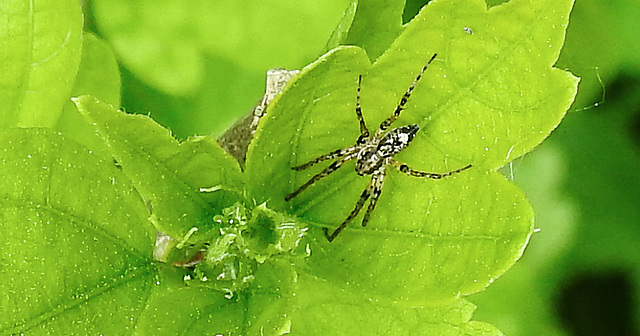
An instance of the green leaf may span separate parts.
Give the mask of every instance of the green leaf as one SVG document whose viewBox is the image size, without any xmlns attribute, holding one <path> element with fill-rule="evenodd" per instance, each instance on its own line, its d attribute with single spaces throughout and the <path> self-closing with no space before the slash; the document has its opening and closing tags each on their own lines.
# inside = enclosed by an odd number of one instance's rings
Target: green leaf
<svg viewBox="0 0 640 336">
<path fill-rule="evenodd" d="M 223 209 L 238 201 L 243 199 L 244 182 L 237 162 L 222 150 L 213 139 L 205 137 L 194 138 L 181 143 L 174 139 L 168 131 L 146 116 L 138 115 L 129 115 L 89 96 L 74 98 L 80 112 L 92 123 L 112 152 L 113 156 L 149 206 L 159 230 L 174 238 L 185 236 L 194 226 L 204 232 L 212 227 L 212 217 Z M 219 190 L 212 192 L 202 192 L 200 188 L 214 188 Z"/>
<path fill-rule="evenodd" d="M 0 334 L 121 334 L 132 328 L 136 317 L 143 308 L 149 292 L 155 285 L 155 267 L 150 263 L 155 234 L 149 221 L 147 208 L 121 171 L 114 166 L 111 160 L 103 160 L 86 149 L 51 132 L 39 129 L 21 129 L 0 132 L 0 214 L 0 276 L 3 280 L 0 284 L 0 305 L 3 309 L 0 319 Z"/>
<path fill-rule="evenodd" d="M 258 269 L 252 286 L 241 292 L 229 295 L 205 286 L 175 287 L 155 292 L 148 302 L 148 309 L 141 314 L 137 327 L 139 335 L 160 334 L 167 335 L 178 334 L 213 335 L 282 335 L 291 328 L 291 320 L 289 316 L 295 296 L 293 290 L 296 274 L 289 258 L 277 258 L 266 262 Z"/>
<path fill-rule="evenodd" d="M 356 295 L 343 284 L 332 283 L 302 272 L 298 277 L 296 283 L 295 308 L 289 315 L 292 321 L 292 335 L 461 335 L 480 335 L 485 336 L 502 335 L 496 328 L 484 323 L 470 320 L 476 306 L 462 299 L 457 299 L 441 304 L 431 304 L 413 308 L 405 308 L 391 303 L 391 305 L 370 300 L 362 296 Z"/>
<path fill-rule="evenodd" d="M 120 106 L 121 79 L 117 61 L 114 53 L 111 47 L 104 41 L 90 33 L 84 33 L 83 40 L 82 58 L 80 66 L 71 95 L 77 97 L 83 95 L 91 95 L 104 102 L 116 106 Z M 68 104 L 74 106 L 73 101 Z"/>
<path fill-rule="evenodd" d="M 559 55 L 573 1 L 513 1 L 487 10 L 482 0 L 466 0 L 443 3 L 436 2 L 426 6 L 410 23 L 391 48 L 378 61 L 370 72 L 371 93 L 366 96 L 367 80 L 363 85 L 362 105 L 369 113 L 372 125 L 376 125 L 389 114 L 426 60 L 435 53 L 439 55 L 427 73 L 423 85 L 418 85 L 403 117 L 407 123 L 416 122 L 425 130 L 414 145 L 421 154 L 414 165 L 433 165 L 433 155 L 441 156 L 444 148 L 447 155 L 464 166 L 459 156 L 471 155 L 473 164 L 489 169 L 496 169 L 527 152 L 540 143 L 558 124 L 574 99 L 578 80 L 568 72 L 552 67 Z M 443 165 L 429 167 L 433 170 L 443 170 Z M 393 82 L 404 84 L 390 87 Z"/>
<path fill-rule="evenodd" d="M 506 275 L 483 292 L 470 298 L 479 307 L 476 318 L 493 323 L 510 336 L 592 334 L 606 334 L 611 330 L 621 333 L 638 334 L 638 325 L 629 320 L 620 320 L 619 316 L 632 316 L 633 303 L 628 305 L 616 303 L 616 314 L 597 314 L 590 318 L 575 318 L 606 304 L 598 295 L 606 288 L 614 288 L 628 303 L 634 300 L 622 293 L 631 293 L 626 287 L 638 282 L 634 276 L 640 267 L 638 260 L 640 233 L 638 225 L 640 214 L 636 210 L 640 187 L 637 169 L 640 164 L 637 125 L 640 96 L 638 72 L 640 45 L 632 42 L 640 27 L 640 2 L 629 0 L 609 2 L 587 0 L 575 2 L 565 43 L 557 67 L 568 68 L 581 79 L 575 103 L 560 127 L 534 152 L 513 163 L 513 177 L 530 199 L 536 214 L 536 226 L 541 231 L 533 235 L 525 255 Z M 583 290 L 585 284 L 598 280 L 598 289 Z M 559 314 L 559 306 L 571 309 L 571 314 Z"/>
<path fill-rule="evenodd" d="M 76 0 L 57 0 L 37 1 L 10 0 L 3 2 L 0 8 L 0 43 L 2 47 L 0 53 L 0 98 L 0 127 L 13 126 L 28 127 L 35 126 L 52 126 L 61 114 L 63 106 L 67 101 L 80 63 L 82 40 L 82 17 L 80 5 Z"/>
<path fill-rule="evenodd" d="M 262 121 L 264 127 L 258 128 L 255 140 L 250 144 L 247 154 L 246 171 L 257 201 L 269 201 L 271 205 L 284 206 L 284 190 L 291 174 L 291 160 L 295 159 L 296 152 L 293 147 L 300 137 L 298 130 L 305 126 L 307 132 L 317 132 L 316 138 L 326 133 L 326 119 L 324 127 L 315 127 L 319 113 L 312 113 L 316 110 L 321 111 L 336 110 L 335 117 L 344 116 L 343 120 L 352 120 L 347 116 L 349 108 L 344 102 L 346 91 L 356 92 L 349 88 L 359 72 L 364 72 L 369 64 L 367 57 L 361 49 L 353 47 L 339 47 L 326 54 L 317 61 L 303 69 L 284 92 L 273 100 L 266 117 Z M 351 137 L 343 132 L 335 132 L 326 137 L 325 141 L 348 143 Z M 333 123 L 334 127 L 348 129 L 349 124 L 339 122 Z M 307 146 L 325 147 L 319 142 L 307 142 Z M 278 194 L 282 194 L 282 197 L 272 198 Z M 280 192 L 270 192 L 281 188 Z M 352 124 L 357 128 L 357 121 Z M 305 135 L 310 138 L 315 135 Z"/>
<path fill-rule="evenodd" d="M 311 273 L 334 282 L 348 283 L 352 289 L 382 300 L 403 301 L 410 305 L 449 300 L 461 294 L 477 292 L 506 271 L 520 256 L 532 231 L 533 213 L 523 194 L 495 170 L 535 147 L 557 126 L 575 96 L 577 79 L 569 73 L 552 67 L 561 49 L 572 1 L 515 1 L 489 9 L 480 0 L 460 0 L 430 3 L 406 27 L 390 48 L 370 68 L 362 50 L 354 47 L 341 47 L 329 53 L 304 70 L 272 107 L 248 153 L 247 170 L 255 199 L 268 201 L 271 208 L 284 208 L 314 224 L 309 234 L 318 241 L 307 264 Z M 402 115 L 394 126 L 415 123 L 422 128 L 408 148 L 396 157 L 415 169 L 431 172 L 445 172 L 473 164 L 471 169 L 442 180 L 416 179 L 389 168 L 380 200 L 366 229 L 359 225 L 362 214 L 354 220 L 334 243 L 328 244 L 318 227 L 335 228 L 346 218 L 370 178 L 357 176 L 352 162 L 314 185 L 287 204 L 283 198 L 326 166 L 321 165 L 297 173 L 290 168 L 328 152 L 354 144 L 360 132 L 354 110 L 358 74 L 363 75 L 361 100 L 364 116 L 371 130 L 391 113 L 425 62 L 435 53 L 439 54 L 417 85 Z M 336 264 L 345 271 L 335 273 Z"/>
<path fill-rule="evenodd" d="M 96 97 L 102 101 L 115 106 L 120 106 L 120 74 L 114 53 L 110 47 L 91 33 L 85 33 L 83 42 L 82 59 L 71 96 L 76 97 L 83 95 L 90 95 Z M 66 137 L 78 142 L 89 148 L 98 155 L 107 156 L 109 152 L 104 143 L 85 119 L 78 111 L 73 101 L 69 100 L 65 105 L 62 114 L 53 129 L 63 133 Z"/>
<path fill-rule="evenodd" d="M 328 49 L 343 45 L 356 45 L 361 47 L 366 50 L 370 59 L 375 60 L 388 48 L 402 30 L 402 15 L 405 4 L 405 0 L 381 1 L 358 1 L 354 0 L 345 13 L 341 22 L 333 33 L 327 45 Z"/>
<path fill-rule="evenodd" d="M 140 316 L 136 324 L 135 335 L 233 335 L 241 328 L 244 311 L 242 306 L 229 299 L 224 298 L 220 292 L 205 287 L 175 287 L 165 291 L 159 291 L 152 296 L 147 303 L 147 308 Z"/>
<path fill-rule="evenodd" d="M 336 26 L 333 31 L 326 44 L 325 48 L 325 52 L 344 44 L 344 42 L 348 36 L 350 30 L 352 25 L 355 18 L 356 12 L 359 2 L 358 0 L 352 0 L 344 12 L 341 19 Z"/>
<path fill-rule="evenodd" d="M 384 334 L 413 335 L 502 335 L 498 330 L 487 324 L 470 320 L 475 307 L 464 300 L 458 299 L 438 305 L 429 305 L 417 308 L 405 308 L 374 302 L 345 290 L 344 284 L 334 284 L 303 272 L 296 272 L 289 259 L 275 258 L 260 266 L 252 286 L 229 299 L 221 300 L 220 295 L 205 289 L 193 287 L 178 290 L 151 298 L 149 308 L 140 319 L 142 324 L 157 332 L 175 329 L 194 334 L 222 333 L 225 329 L 234 329 L 241 335 L 361 335 Z M 176 302 L 179 314 L 168 307 L 167 302 Z"/>
</svg>

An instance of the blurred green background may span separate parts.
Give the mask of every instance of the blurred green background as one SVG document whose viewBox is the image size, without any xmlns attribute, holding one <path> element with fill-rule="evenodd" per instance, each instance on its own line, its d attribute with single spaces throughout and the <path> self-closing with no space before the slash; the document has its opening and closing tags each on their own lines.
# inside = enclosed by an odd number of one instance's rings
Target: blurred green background
<svg viewBox="0 0 640 336">
<path fill-rule="evenodd" d="M 582 78 L 577 99 L 562 124 L 538 149 L 504 168 L 503 173 L 526 191 L 536 211 L 538 232 L 533 237 L 521 261 L 485 291 L 468 298 L 479 307 L 474 318 L 494 324 L 507 335 L 640 335 L 640 138 L 640 0 L 577 0 L 572 13 L 565 46 L 557 66 L 570 71 Z M 270 68 L 299 69 L 312 61 L 323 52 L 326 41 L 349 4 L 348 0 L 179 1 L 131 0 L 87 0 L 85 4 L 86 28 L 108 42 L 115 51 L 122 75 L 122 105 L 127 110 L 150 115 L 181 139 L 198 134 L 218 135 L 259 102 L 264 88 L 265 72 Z M 427 1 L 408 0 L 403 16 L 406 23 Z M 493 5 L 505 1 L 489 1 Z"/>
</svg>

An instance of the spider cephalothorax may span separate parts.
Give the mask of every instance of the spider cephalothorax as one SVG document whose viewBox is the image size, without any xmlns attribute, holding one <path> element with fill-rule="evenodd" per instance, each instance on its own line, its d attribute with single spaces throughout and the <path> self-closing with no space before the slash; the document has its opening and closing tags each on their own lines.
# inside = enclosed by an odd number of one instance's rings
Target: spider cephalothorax
<svg viewBox="0 0 640 336">
<path fill-rule="evenodd" d="M 373 210 L 381 193 L 387 166 L 393 166 L 401 172 L 411 176 L 438 179 L 460 172 L 471 167 L 471 165 L 445 173 L 430 173 L 413 170 L 405 164 L 396 160 L 394 156 L 407 147 L 419 130 L 419 126 L 415 124 L 397 127 L 387 132 L 392 123 L 398 118 L 409 98 L 416 84 L 421 78 L 424 72 L 435 58 L 435 53 L 425 65 L 403 96 L 392 115 L 383 121 L 373 136 L 369 131 L 363 117 L 360 104 L 360 91 L 362 76 L 359 75 L 356 100 L 356 115 L 360 124 L 360 134 L 355 145 L 328 153 L 306 163 L 292 168 L 297 171 L 305 169 L 325 160 L 337 159 L 333 163 L 310 179 L 296 190 L 285 197 L 286 202 L 290 200 L 320 179 L 335 171 L 346 162 L 356 158 L 355 171 L 362 176 L 369 175 L 373 177 L 358 200 L 355 207 L 342 224 L 330 234 L 327 228 L 323 228 L 328 241 L 333 241 L 338 234 L 346 227 L 351 220 L 357 216 L 367 200 L 371 199 L 362 221 L 362 226 L 366 226 Z"/>
</svg>

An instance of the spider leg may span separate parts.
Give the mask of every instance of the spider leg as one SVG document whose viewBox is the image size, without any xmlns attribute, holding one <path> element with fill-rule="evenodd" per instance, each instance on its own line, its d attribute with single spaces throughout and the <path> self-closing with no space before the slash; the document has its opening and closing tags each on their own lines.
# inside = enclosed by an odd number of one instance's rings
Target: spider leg
<svg viewBox="0 0 640 336">
<path fill-rule="evenodd" d="M 418 177 L 423 177 L 435 179 L 440 179 L 463 171 L 467 169 L 473 166 L 470 164 L 462 168 L 452 171 L 444 173 L 431 173 L 414 170 L 405 164 L 398 161 L 394 159 L 391 159 L 391 164 L 395 167 L 401 172 L 411 176 Z"/>
<path fill-rule="evenodd" d="M 366 188 L 361 195 L 354 208 L 347 218 L 342 222 L 340 226 L 335 229 L 330 235 L 328 230 L 325 226 L 323 229 L 325 235 L 329 242 L 332 242 L 337 236 L 348 224 L 351 220 L 357 216 L 360 211 L 371 194 L 374 178 L 369 182 Z"/>
<path fill-rule="evenodd" d="M 296 190 L 285 197 L 285 202 L 290 200 L 299 194 L 307 188 L 322 178 L 327 176 L 342 166 L 346 162 L 354 158 L 355 154 L 354 153 L 344 156 L 340 159 L 335 161 L 330 165 L 326 168 L 314 176 Z"/>
<path fill-rule="evenodd" d="M 377 201 L 381 193 L 386 173 L 384 166 L 382 166 L 380 170 L 374 173 L 372 180 L 372 186 L 371 199 L 363 218 L 362 225 L 364 228 L 367 224 L 371 213 L 374 209 L 377 203 Z"/>
<path fill-rule="evenodd" d="M 370 135 L 370 134 L 363 117 L 360 102 L 360 95 L 361 87 L 362 75 L 359 75 L 358 80 L 357 92 L 356 101 L 356 107 L 355 111 L 360 125 L 360 136 L 357 141 L 358 144 L 363 144 Z"/>
<path fill-rule="evenodd" d="M 404 94 L 396 108 L 391 116 L 390 116 L 381 123 L 376 135 L 377 136 L 381 134 L 389 128 L 393 122 L 397 119 L 404 108 L 405 105 L 408 101 L 416 84 L 421 78 L 423 74 L 438 54 L 434 54 L 423 67 L 422 69 Z"/>
<path fill-rule="evenodd" d="M 356 150 L 356 146 L 353 146 L 341 149 L 338 149 L 327 154 L 323 155 L 301 165 L 290 168 L 297 171 L 303 170 L 323 161 L 332 159 L 352 154 Z"/>
</svg>

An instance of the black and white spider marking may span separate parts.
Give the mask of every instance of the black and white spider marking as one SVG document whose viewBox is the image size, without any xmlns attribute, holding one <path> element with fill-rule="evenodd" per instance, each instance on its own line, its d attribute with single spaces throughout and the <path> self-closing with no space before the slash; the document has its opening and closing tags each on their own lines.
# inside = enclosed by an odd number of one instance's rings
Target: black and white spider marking
<svg viewBox="0 0 640 336">
<path fill-rule="evenodd" d="M 393 166 L 401 172 L 411 176 L 425 178 L 440 179 L 470 168 L 471 164 L 459 169 L 445 173 L 428 173 L 415 170 L 396 160 L 394 156 L 408 146 L 415 136 L 419 129 L 419 125 L 413 124 L 394 128 L 387 132 L 387 130 L 399 116 L 408 100 L 415 86 L 436 56 L 435 53 L 425 65 L 403 96 L 392 115 L 382 122 L 375 134 L 371 135 L 364 120 L 360 104 L 360 94 L 362 75 L 358 77 L 358 82 L 355 112 L 360 124 L 360 134 L 355 145 L 333 151 L 301 165 L 292 167 L 293 170 L 300 171 L 326 160 L 336 159 L 333 163 L 310 179 L 296 190 L 285 197 L 286 202 L 290 200 L 322 178 L 327 176 L 342 166 L 346 162 L 356 158 L 355 169 L 359 176 L 372 175 L 371 180 L 356 203 L 355 207 L 341 225 L 330 234 L 327 228 L 323 228 L 325 235 L 331 243 L 337 236 L 360 211 L 367 200 L 371 199 L 362 221 L 362 227 L 366 226 L 380 196 L 386 173 L 386 167 Z"/>
</svg>

